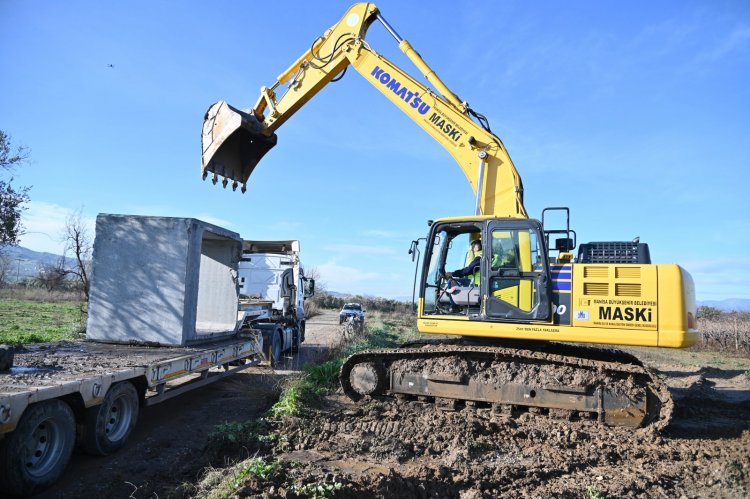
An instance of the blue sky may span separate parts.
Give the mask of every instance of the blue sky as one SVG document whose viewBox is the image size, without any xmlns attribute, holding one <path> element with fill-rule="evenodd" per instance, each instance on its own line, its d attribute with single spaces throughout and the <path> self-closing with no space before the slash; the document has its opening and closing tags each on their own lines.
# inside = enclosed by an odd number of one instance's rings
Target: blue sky
<svg viewBox="0 0 750 499">
<path fill-rule="evenodd" d="M 245 196 L 200 180 L 200 133 L 203 113 L 220 98 L 240 107 L 252 106 L 262 85 L 269 85 L 326 29 L 342 16 L 350 2 L 310 2 L 44 1 L 0 0 L 0 56 L 4 69 L 0 84 L 0 128 L 31 150 L 32 162 L 15 173 L 18 183 L 33 186 L 22 245 L 40 251 L 60 251 L 59 232 L 66 215 L 79 209 L 91 221 L 99 212 L 197 217 L 239 232 L 246 239 L 300 239 L 306 265 L 317 267 L 330 290 L 388 296 L 410 296 L 414 268 L 407 251 L 410 240 L 426 235 L 428 219 L 473 213 L 474 196 L 462 173 L 447 153 L 351 69 L 340 83 L 330 85 L 279 130 L 278 146 L 265 157 L 251 178 Z M 750 298 L 749 218 L 750 150 L 750 3 L 742 0 L 702 2 L 490 2 L 377 2 L 384 16 L 421 54 L 455 93 L 489 118 L 494 131 L 503 140 L 524 180 L 526 208 L 536 218 L 546 206 L 570 206 L 579 241 L 640 239 L 648 243 L 655 263 L 679 263 L 695 277 L 698 299 Z M 420 77 L 377 22 L 366 38 L 376 50 Z"/>
</svg>

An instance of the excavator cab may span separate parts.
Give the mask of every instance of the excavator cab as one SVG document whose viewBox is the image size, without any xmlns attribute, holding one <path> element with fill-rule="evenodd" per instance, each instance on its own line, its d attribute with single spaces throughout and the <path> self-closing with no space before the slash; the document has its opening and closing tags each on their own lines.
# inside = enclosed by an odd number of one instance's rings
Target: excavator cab
<svg viewBox="0 0 750 499">
<path fill-rule="evenodd" d="M 267 152 L 277 144 L 277 137 L 275 133 L 268 135 L 262 133 L 263 126 L 251 110 L 247 112 L 234 108 L 222 100 L 211 106 L 205 114 L 202 132 L 202 176 L 205 181 L 209 173 L 213 174 L 212 181 L 216 185 L 219 175 L 223 177 L 222 184 L 225 188 L 231 178 L 233 191 L 241 184 L 241 191 L 245 193 L 247 180 L 258 163 Z"/>
<path fill-rule="evenodd" d="M 436 318 L 440 316 L 463 316 L 471 320 L 494 320 L 506 322 L 551 322 L 552 309 L 550 272 L 542 227 L 536 220 L 524 219 L 502 219 L 486 217 L 475 217 L 460 221 L 453 219 L 433 223 L 428 238 L 428 250 L 424 260 L 422 287 L 420 295 L 422 305 L 421 316 Z M 477 233 L 482 235 L 483 248 L 478 278 L 462 282 L 447 277 L 447 273 L 468 264 L 471 260 L 467 254 L 467 248 Z"/>
</svg>

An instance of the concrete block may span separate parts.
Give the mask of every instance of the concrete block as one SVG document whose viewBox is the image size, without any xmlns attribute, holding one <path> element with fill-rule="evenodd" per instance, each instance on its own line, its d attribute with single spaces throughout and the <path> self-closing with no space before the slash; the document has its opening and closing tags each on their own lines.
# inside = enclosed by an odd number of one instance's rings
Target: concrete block
<svg viewBox="0 0 750 499">
<path fill-rule="evenodd" d="M 192 218 L 182 218 L 102 214 L 97 216 L 90 290 L 87 339 L 117 343 L 150 343 L 172 346 L 182 346 L 210 341 L 235 334 L 238 304 L 237 269 L 241 255 L 242 241 L 238 233 Z"/>
</svg>

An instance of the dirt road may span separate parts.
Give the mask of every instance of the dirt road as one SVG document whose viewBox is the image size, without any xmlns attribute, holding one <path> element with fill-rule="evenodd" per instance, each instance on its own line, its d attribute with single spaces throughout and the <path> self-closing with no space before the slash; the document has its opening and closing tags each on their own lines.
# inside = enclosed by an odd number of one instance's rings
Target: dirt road
<svg viewBox="0 0 750 499">
<path fill-rule="evenodd" d="M 201 468 L 210 465 L 223 466 L 222 462 L 210 463 L 205 451 L 209 432 L 218 424 L 226 422 L 240 422 L 255 418 L 267 410 L 278 392 L 280 382 L 290 373 L 296 372 L 307 362 L 314 362 L 323 356 L 338 334 L 338 316 L 335 312 L 327 311 L 308 322 L 305 342 L 301 347 L 299 354 L 285 359 L 277 371 L 267 368 L 252 368 L 227 379 L 150 407 L 142 408 L 137 426 L 123 449 L 113 455 L 101 458 L 76 453 L 61 480 L 53 487 L 34 497 L 47 499 L 60 498 L 96 497 L 125 498 L 166 497 L 165 492 L 184 482 L 194 481 Z"/>
</svg>

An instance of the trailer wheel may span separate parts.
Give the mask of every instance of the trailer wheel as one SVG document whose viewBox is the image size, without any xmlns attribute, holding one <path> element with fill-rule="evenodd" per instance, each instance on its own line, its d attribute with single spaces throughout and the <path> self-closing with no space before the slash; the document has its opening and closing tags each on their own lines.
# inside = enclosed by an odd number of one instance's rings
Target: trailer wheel
<svg viewBox="0 0 750 499">
<path fill-rule="evenodd" d="M 281 360 L 283 345 L 282 333 L 279 329 L 275 329 L 272 334 L 271 349 L 271 363 L 272 367 L 278 366 Z"/>
<path fill-rule="evenodd" d="M 139 409 L 139 397 L 137 391 L 132 383 L 125 381 L 113 385 L 107 393 L 102 404 L 88 409 L 85 418 L 85 431 L 82 448 L 89 454 L 102 456 L 111 454 L 121 448 L 129 436 L 137 421 Z"/>
<path fill-rule="evenodd" d="M 62 474 L 70 459 L 75 441 L 75 419 L 71 407 L 61 400 L 53 399 L 30 405 L 22 416 L 16 429 L 0 442 L 0 461 L 2 468 L 0 475 L 0 490 L 16 495 L 29 495 L 53 484 Z"/>
</svg>

